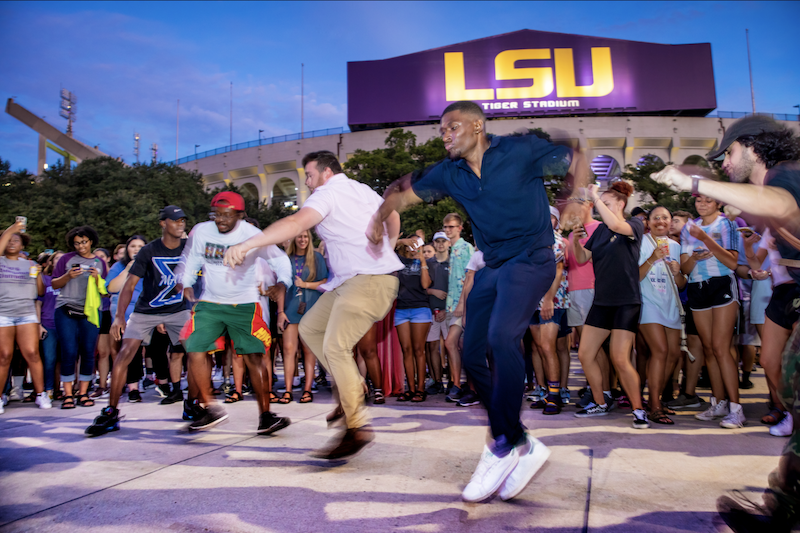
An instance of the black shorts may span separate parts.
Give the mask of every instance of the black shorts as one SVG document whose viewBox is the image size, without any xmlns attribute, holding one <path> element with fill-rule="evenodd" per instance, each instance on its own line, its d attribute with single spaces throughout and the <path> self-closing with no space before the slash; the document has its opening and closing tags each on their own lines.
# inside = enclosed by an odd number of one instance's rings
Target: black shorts
<svg viewBox="0 0 800 533">
<path fill-rule="evenodd" d="M 776 324 L 783 328 L 791 331 L 794 325 L 800 318 L 800 285 L 793 283 L 785 283 L 774 287 L 773 293 L 766 310 L 766 316 Z"/>
<path fill-rule="evenodd" d="M 704 281 L 696 283 L 689 283 L 688 290 L 688 297 L 689 307 L 695 311 L 702 311 L 726 306 L 734 302 L 739 302 L 738 291 L 738 285 L 733 275 L 714 277 Z"/>
<path fill-rule="evenodd" d="M 686 335 L 699 335 L 697 330 L 693 318 L 693 314 L 691 308 L 689 308 L 688 303 L 687 304 L 683 304 L 685 313 L 685 329 Z"/>
<path fill-rule="evenodd" d="M 101 321 L 99 334 L 110 334 L 110 328 L 113 322 L 113 319 L 111 315 L 110 310 L 105 310 L 107 311 L 102 311 L 100 319 Z"/>
<path fill-rule="evenodd" d="M 572 328 L 568 324 L 567 316 L 567 312 L 565 312 L 562 317 L 560 322 L 560 326 L 557 338 L 562 338 L 567 336 L 572 333 Z"/>
<path fill-rule="evenodd" d="M 632 304 L 617 306 L 606 306 L 593 304 L 587 315 L 585 325 L 592 326 L 600 329 L 609 330 L 625 330 L 637 333 L 641 311 L 641 304 Z"/>
</svg>

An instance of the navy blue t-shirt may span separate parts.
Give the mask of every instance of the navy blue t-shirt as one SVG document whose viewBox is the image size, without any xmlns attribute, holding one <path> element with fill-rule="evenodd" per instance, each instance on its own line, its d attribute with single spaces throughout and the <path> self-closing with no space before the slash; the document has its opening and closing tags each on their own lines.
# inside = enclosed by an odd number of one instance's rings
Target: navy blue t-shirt
<svg viewBox="0 0 800 533">
<path fill-rule="evenodd" d="M 170 314 L 179 312 L 188 308 L 188 302 L 184 300 L 183 293 L 176 291 L 177 279 L 175 275 L 175 270 L 180 261 L 187 239 L 181 239 L 179 246 L 173 249 L 168 248 L 163 244 L 162 239 L 158 238 L 144 246 L 138 253 L 130 270 L 130 274 L 143 279 L 143 287 L 134 309 L 134 313 L 153 314 Z"/>
<path fill-rule="evenodd" d="M 594 304 L 606 306 L 616 306 L 641 304 L 641 299 L 639 277 L 639 262 L 640 248 L 644 230 L 643 222 L 638 217 L 633 217 L 627 221 L 633 231 L 633 235 L 629 236 L 613 233 L 604 222 L 600 224 L 583 247 L 592 252 L 592 260 L 595 277 L 595 287 Z"/>
<path fill-rule="evenodd" d="M 496 268 L 524 251 L 552 247 L 554 241 L 549 211 L 549 204 L 542 177 L 548 176 L 566 176 L 571 162 L 571 151 L 566 147 L 554 145 L 533 135 L 516 137 L 490 136 L 490 146 L 484 154 L 481 169 L 481 178 L 477 177 L 464 159 L 454 160 L 447 159 L 426 168 L 414 176 L 412 186 L 414 193 L 428 203 L 448 195 L 462 205 L 469 216 L 477 246 L 483 252 L 487 267 Z"/>
</svg>

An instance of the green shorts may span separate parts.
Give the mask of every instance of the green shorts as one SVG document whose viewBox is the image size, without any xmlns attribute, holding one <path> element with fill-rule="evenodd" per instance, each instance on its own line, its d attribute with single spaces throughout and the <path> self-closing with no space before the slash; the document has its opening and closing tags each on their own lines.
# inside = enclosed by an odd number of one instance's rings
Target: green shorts
<svg viewBox="0 0 800 533">
<path fill-rule="evenodd" d="M 218 339 L 227 333 L 237 354 L 265 353 L 271 344 L 271 337 L 269 329 L 263 318 L 262 309 L 259 303 L 238 304 L 234 305 L 222 304 L 200 301 L 195 306 L 192 312 L 192 317 L 187 323 L 181 336 L 187 352 L 214 352 L 220 349 Z"/>
</svg>

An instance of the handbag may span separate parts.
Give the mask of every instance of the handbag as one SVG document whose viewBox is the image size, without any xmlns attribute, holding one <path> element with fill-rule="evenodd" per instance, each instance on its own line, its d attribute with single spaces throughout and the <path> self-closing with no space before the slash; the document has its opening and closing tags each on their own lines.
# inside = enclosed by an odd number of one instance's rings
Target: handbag
<svg viewBox="0 0 800 533">
<path fill-rule="evenodd" d="M 681 303 L 677 284 L 670 268 L 666 268 L 669 278 L 671 282 L 670 285 L 672 288 L 679 311 L 681 322 L 681 351 L 686 353 L 691 362 L 695 362 L 696 358 L 688 349 L 686 329 L 686 314 L 682 304 Z M 653 249 L 658 249 L 658 244 L 652 236 L 650 233 L 646 234 L 655 248 Z"/>
</svg>

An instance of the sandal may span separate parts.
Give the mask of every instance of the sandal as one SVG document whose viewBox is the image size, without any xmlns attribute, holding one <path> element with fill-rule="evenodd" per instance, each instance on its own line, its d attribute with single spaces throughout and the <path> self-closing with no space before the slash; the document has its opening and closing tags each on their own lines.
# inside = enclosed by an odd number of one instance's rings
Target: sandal
<svg viewBox="0 0 800 533">
<path fill-rule="evenodd" d="M 71 395 L 64 395 L 62 399 L 62 402 L 61 409 L 73 409 L 76 407 L 74 397 Z"/>
<path fill-rule="evenodd" d="M 22 401 L 22 403 L 34 403 L 37 395 L 34 391 L 31 394 L 25 397 Z"/>
<path fill-rule="evenodd" d="M 309 403 L 313 402 L 313 396 L 310 391 L 304 391 L 302 394 L 300 400 L 299 398 L 299 403 Z"/>
<path fill-rule="evenodd" d="M 94 400 L 90 398 L 88 394 L 79 394 L 77 397 L 77 404 L 82 407 L 90 407 L 95 405 Z"/>
<path fill-rule="evenodd" d="M 375 389 L 374 392 L 373 400 L 373 404 L 385 404 L 385 396 L 382 389 Z"/>
<path fill-rule="evenodd" d="M 269 394 L 270 396 L 270 403 L 279 403 L 279 399 L 277 395 L 272 391 L 271 390 Z"/>
<path fill-rule="evenodd" d="M 403 393 L 397 398 L 397 401 L 404 402 L 410 401 L 412 399 L 413 395 L 412 391 L 407 391 Z"/>
<path fill-rule="evenodd" d="M 768 414 L 761 418 L 761 423 L 764 424 L 771 425 L 775 425 L 779 423 L 784 417 L 783 412 L 775 407 L 772 407 L 768 413 Z"/>
<path fill-rule="evenodd" d="M 329 428 L 338 421 L 344 417 L 344 412 L 341 404 L 338 404 L 336 408 L 330 413 L 326 417 L 326 421 Z"/>
<path fill-rule="evenodd" d="M 417 391 L 415 392 L 414 392 L 410 401 L 414 403 L 417 403 L 424 402 L 426 398 L 426 393 L 422 391 Z"/>
<path fill-rule="evenodd" d="M 237 391 L 233 391 L 225 400 L 224 403 L 230 404 L 231 403 L 235 403 L 240 401 L 243 399 L 242 394 Z"/>
<path fill-rule="evenodd" d="M 287 391 L 282 395 L 284 396 L 280 398 L 277 403 L 283 404 L 287 404 L 293 401 L 293 396 L 291 392 Z"/>
<path fill-rule="evenodd" d="M 658 409 L 648 414 L 648 418 L 653 422 L 660 424 L 669 425 L 674 425 L 674 421 L 667 416 L 663 409 Z"/>
</svg>

